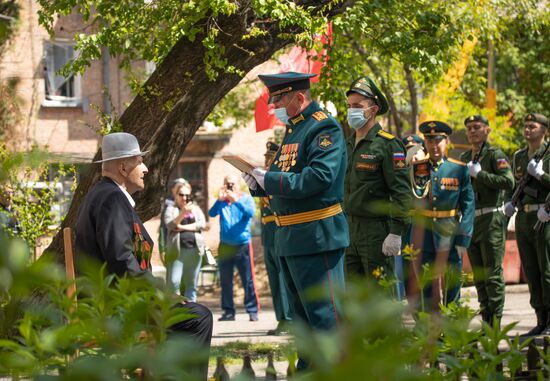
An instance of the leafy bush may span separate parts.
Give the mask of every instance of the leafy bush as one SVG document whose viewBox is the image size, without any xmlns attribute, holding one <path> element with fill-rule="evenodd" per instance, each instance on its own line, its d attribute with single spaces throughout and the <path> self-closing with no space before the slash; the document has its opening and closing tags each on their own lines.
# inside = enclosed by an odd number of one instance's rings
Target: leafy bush
<svg viewBox="0 0 550 381">
<path fill-rule="evenodd" d="M 0 264 L 0 319 L 3 323 L 0 341 L 0 374 L 26 378 L 70 380 L 80 379 L 93 380 L 118 380 L 122 378 L 134 379 L 145 375 L 147 379 L 195 379 L 190 371 L 206 354 L 182 337 L 168 336 L 168 327 L 189 317 L 185 310 L 171 308 L 177 301 L 171 293 L 158 288 L 151 279 L 118 278 L 105 274 L 105 269 L 89 266 L 84 275 L 77 279 L 78 301 L 68 297 L 66 291 L 69 285 L 65 278 L 63 270 L 47 254 L 30 263 L 29 251 L 22 241 L 10 239 L 4 235 L 1 239 Z M 24 310 L 22 317 L 14 321 L 14 311 Z"/>
</svg>

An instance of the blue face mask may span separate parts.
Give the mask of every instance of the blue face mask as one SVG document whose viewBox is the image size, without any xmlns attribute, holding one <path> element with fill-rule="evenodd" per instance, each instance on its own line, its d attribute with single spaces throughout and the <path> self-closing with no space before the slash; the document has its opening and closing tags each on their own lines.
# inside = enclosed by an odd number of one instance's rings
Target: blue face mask
<svg viewBox="0 0 550 381">
<path fill-rule="evenodd" d="M 274 109 L 274 113 L 277 118 L 286 125 L 288 123 L 289 117 L 288 115 L 285 107 L 280 107 L 282 108 L 278 108 Z"/>
<path fill-rule="evenodd" d="M 370 120 L 371 116 L 365 117 L 364 112 L 372 107 L 366 109 L 360 108 L 348 108 L 347 121 L 350 127 L 356 130 L 361 128 L 366 125 L 366 123 Z"/>
</svg>

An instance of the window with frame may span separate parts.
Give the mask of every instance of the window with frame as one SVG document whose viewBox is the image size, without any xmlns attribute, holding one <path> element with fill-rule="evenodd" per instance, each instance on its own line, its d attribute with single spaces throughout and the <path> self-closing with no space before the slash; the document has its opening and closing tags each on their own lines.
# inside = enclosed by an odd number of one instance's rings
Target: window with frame
<svg viewBox="0 0 550 381">
<path fill-rule="evenodd" d="M 68 62 L 75 57 L 74 44 L 70 42 L 48 41 L 44 41 L 44 48 L 43 66 L 45 89 L 45 98 L 42 103 L 43 106 L 58 107 L 77 107 L 81 105 L 80 75 L 72 74 L 66 77 L 59 74 L 59 70 Z"/>
</svg>

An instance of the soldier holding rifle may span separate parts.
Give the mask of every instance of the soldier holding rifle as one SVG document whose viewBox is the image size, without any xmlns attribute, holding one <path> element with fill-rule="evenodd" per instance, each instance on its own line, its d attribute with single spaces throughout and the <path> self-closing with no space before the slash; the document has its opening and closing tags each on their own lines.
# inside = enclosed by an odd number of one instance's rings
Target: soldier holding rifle
<svg viewBox="0 0 550 381">
<path fill-rule="evenodd" d="M 517 211 L 516 222 L 516 238 L 521 260 L 527 279 L 531 296 L 530 303 L 535 310 L 537 318 L 537 325 L 524 335 L 531 336 L 543 334 L 550 334 L 550 260 L 548 256 L 547 247 L 550 240 L 550 225 L 546 224 L 542 231 L 537 232 L 533 229 L 537 221 L 538 210 L 544 208 L 544 203 L 550 189 L 550 154 L 548 150 L 549 144 L 544 142 L 548 127 L 548 119 L 542 114 L 528 114 L 524 119 L 524 136 L 527 142 L 528 146 L 516 152 L 513 159 L 513 171 L 517 184 L 511 201 L 505 204 L 505 214 L 510 217 Z"/>
<path fill-rule="evenodd" d="M 514 186 L 514 180 L 509 162 L 503 152 L 498 148 L 491 145 L 486 141 L 491 130 L 487 119 L 480 115 L 473 115 L 465 119 L 464 123 L 466 127 L 467 137 L 472 149 L 461 154 L 460 160 L 466 163 L 470 174 L 475 198 L 475 212 L 474 231 L 468 254 L 473 270 L 482 320 L 490 324 L 495 320 L 500 323 L 503 311 L 505 292 L 505 288 L 503 272 L 503 261 L 505 249 L 507 219 L 502 212 L 502 205 L 506 191 L 512 191 Z"/>
</svg>

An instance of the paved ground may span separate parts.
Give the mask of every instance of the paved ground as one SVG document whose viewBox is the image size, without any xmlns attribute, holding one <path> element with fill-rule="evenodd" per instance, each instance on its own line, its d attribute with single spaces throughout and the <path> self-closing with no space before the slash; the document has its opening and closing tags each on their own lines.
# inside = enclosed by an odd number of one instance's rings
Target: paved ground
<svg viewBox="0 0 550 381">
<path fill-rule="evenodd" d="M 290 337 L 267 336 L 266 331 L 277 326 L 273 310 L 269 307 L 264 307 L 258 322 L 248 322 L 248 316 L 243 310 L 239 311 L 234 322 L 217 322 L 221 312 L 212 299 L 209 304 L 214 314 L 215 318 L 212 346 L 220 346 L 233 341 L 272 343 L 282 343 L 288 341 Z M 511 334 L 524 333 L 535 325 L 536 321 L 534 313 L 529 304 L 529 293 L 526 285 L 511 285 L 506 287 L 506 297 L 503 324 L 508 324 L 512 322 L 519 322 Z M 462 294 L 463 300 L 474 309 L 478 308 L 474 287 L 463 288 Z M 265 376 L 266 362 L 254 361 L 253 366 L 259 379 Z M 275 363 L 279 380 L 285 380 L 288 362 Z M 225 367 L 232 376 L 240 372 L 243 364 L 236 364 Z M 478 318 L 472 323 L 476 326 L 480 324 Z M 210 368 L 212 373 L 214 368 Z"/>
</svg>

